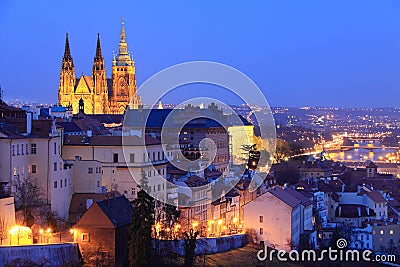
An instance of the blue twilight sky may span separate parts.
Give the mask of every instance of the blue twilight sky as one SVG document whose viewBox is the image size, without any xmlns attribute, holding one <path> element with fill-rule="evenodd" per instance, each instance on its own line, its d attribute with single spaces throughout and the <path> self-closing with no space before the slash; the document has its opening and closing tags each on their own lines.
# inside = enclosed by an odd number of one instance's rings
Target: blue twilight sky
<svg viewBox="0 0 400 267">
<path fill-rule="evenodd" d="M 100 31 L 103 54 L 107 68 L 107 75 L 111 76 L 112 51 L 118 48 L 121 18 L 125 17 L 128 46 L 135 58 L 138 84 L 142 83 L 153 74 L 169 66 L 187 61 L 200 60 L 215 61 L 230 65 L 242 71 L 255 81 L 265 94 L 271 106 L 314 106 L 399 107 L 400 94 L 400 1 L 371 0 L 291 1 L 280 0 L 268 1 L 198 1 L 27 1 L 1 0 L 0 8 L 0 84 L 5 93 L 6 100 L 40 101 L 46 103 L 56 103 L 57 97 L 59 71 L 64 48 L 65 32 L 69 32 L 71 49 L 78 77 L 83 72 L 90 76 L 95 51 L 96 35 Z M 194 96 L 215 96 L 228 102 L 222 89 L 203 85 L 182 86 L 168 96 L 164 102 L 178 102 Z"/>
</svg>

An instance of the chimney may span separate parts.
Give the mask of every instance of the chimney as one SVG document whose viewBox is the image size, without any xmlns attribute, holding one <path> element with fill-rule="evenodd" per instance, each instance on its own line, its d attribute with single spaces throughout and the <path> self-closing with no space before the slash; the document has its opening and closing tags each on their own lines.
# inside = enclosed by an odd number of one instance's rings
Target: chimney
<svg viewBox="0 0 400 267">
<path fill-rule="evenodd" d="M 86 199 L 86 209 L 90 209 L 89 208 L 93 203 L 93 199 Z"/>
<path fill-rule="evenodd" d="M 32 114 L 31 112 L 27 112 L 26 115 L 26 132 L 28 135 L 31 134 L 32 126 Z"/>
</svg>

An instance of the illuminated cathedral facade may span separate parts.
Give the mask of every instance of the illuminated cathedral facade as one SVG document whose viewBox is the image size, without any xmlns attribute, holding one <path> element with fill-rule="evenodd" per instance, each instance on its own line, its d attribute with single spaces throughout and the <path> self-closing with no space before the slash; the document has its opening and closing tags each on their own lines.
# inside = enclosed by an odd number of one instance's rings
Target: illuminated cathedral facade
<svg viewBox="0 0 400 267">
<path fill-rule="evenodd" d="M 91 76 L 87 76 L 83 74 L 79 78 L 75 76 L 75 71 L 69 43 L 68 34 L 66 36 L 64 55 L 62 59 L 58 97 L 58 104 L 66 107 L 71 106 L 73 113 L 79 113 L 79 102 L 84 103 L 84 114 L 123 114 L 128 105 L 131 108 L 137 108 L 141 103 L 140 97 L 136 93 L 136 84 L 135 67 L 133 59 L 128 52 L 128 48 L 124 25 L 124 21 L 122 21 L 118 54 L 113 56 L 112 67 L 112 77 L 107 79 L 104 61 L 101 50 L 100 37 L 98 34 L 96 51 Z"/>
</svg>

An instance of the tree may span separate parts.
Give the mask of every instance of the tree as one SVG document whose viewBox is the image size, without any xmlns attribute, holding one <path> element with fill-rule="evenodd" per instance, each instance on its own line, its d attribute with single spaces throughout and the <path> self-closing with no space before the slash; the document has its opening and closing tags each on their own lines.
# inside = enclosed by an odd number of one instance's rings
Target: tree
<svg viewBox="0 0 400 267">
<path fill-rule="evenodd" d="M 287 157 L 290 155 L 290 147 L 288 143 L 284 140 L 279 138 L 276 140 L 276 144 L 275 157 L 275 161 L 278 162 Z"/>
<path fill-rule="evenodd" d="M 24 226 L 28 221 L 29 224 L 33 224 L 29 218 L 33 218 L 31 212 L 32 208 L 36 206 L 41 205 L 45 202 L 44 199 L 44 195 L 41 187 L 37 179 L 33 178 L 29 176 L 24 179 L 18 176 L 13 180 L 13 185 L 15 189 L 14 196 L 15 198 L 16 208 L 23 211 L 23 222 Z M 31 226 L 33 225 L 26 225 Z"/>
<path fill-rule="evenodd" d="M 260 154 L 261 152 L 257 149 L 257 145 L 255 144 L 251 145 L 242 145 L 242 150 L 246 152 L 243 153 L 246 153 L 248 159 L 246 169 L 256 169 L 258 162 L 260 158 Z"/>
<path fill-rule="evenodd" d="M 167 237 L 168 239 L 172 239 L 176 237 L 174 236 L 173 235 L 175 226 L 177 223 L 179 219 L 181 212 L 176 206 L 168 204 L 164 204 L 163 208 L 164 220 L 163 225 L 168 229 L 170 229 L 170 231 L 167 231 Z"/>
<path fill-rule="evenodd" d="M 3 240 L 7 239 L 8 237 L 8 228 L 7 230 L 8 226 L 7 221 L 4 219 L 0 218 L 0 243 L 1 241 L 0 245 L 3 245 Z"/>
<path fill-rule="evenodd" d="M 147 177 L 143 171 L 140 172 L 142 177 L 140 186 L 141 190 L 138 192 L 137 197 L 133 202 L 134 208 L 132 216 L 132 222 L 130 228 L 130 239 L 128 243 L 129 251 L 129 266 L 150 266 L 152 254 L 152 228 L 154 224 L 154 210 L 155 208 L 154 199 L 148 195 L 147 190 L 149 189 Z"/>
<path fill-rule="evenodd" d="M 196 256 L 195 252 L 196 246 L 196 241 L 199 234 L 199 231 L 194 231 L 193 227 L 189 231 L 189 233 L 185 232 L 183 233 L 184 247 L 185 254 L 184 257 L 184 265 L 185 267 L 189 267 L 193 266 Z"/>
</svg>

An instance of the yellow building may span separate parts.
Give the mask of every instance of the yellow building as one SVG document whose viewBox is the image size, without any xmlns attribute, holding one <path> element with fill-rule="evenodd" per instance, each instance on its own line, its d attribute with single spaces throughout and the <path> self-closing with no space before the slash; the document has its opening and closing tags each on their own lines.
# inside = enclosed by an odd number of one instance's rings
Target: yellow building
<svg viewBox="0 0 400 267">
<path fill-rule="evenodd" d="M 136 95 L 136 82 L 134 61 L 128 51 L 124 26 L 124 21 L 122 21 L 122 26 L 120 36 L 119 50 L 117 55 L 113 57 L 112 66 L 112 78 L 106 78 L 106 70 L 100 44 L 100 36 L 98 35 L 96 51 L 91 76 L 83 75 L 79 78 L 75 76 L 75 72 L 73 60 L 71 55 L 68 34 L 66 35 L 66 39 L 64 55 L 62 59 L 58 97 L 58 104 L 64 106 L 71 106 L 74 114 L 79 113 L 79 103 L 81 99 L 81 107 L 86 114 L 123 114 L 128 104 L 132 108 L 136 108 L 141 104 L 140 97 Z"/>
</svg>

